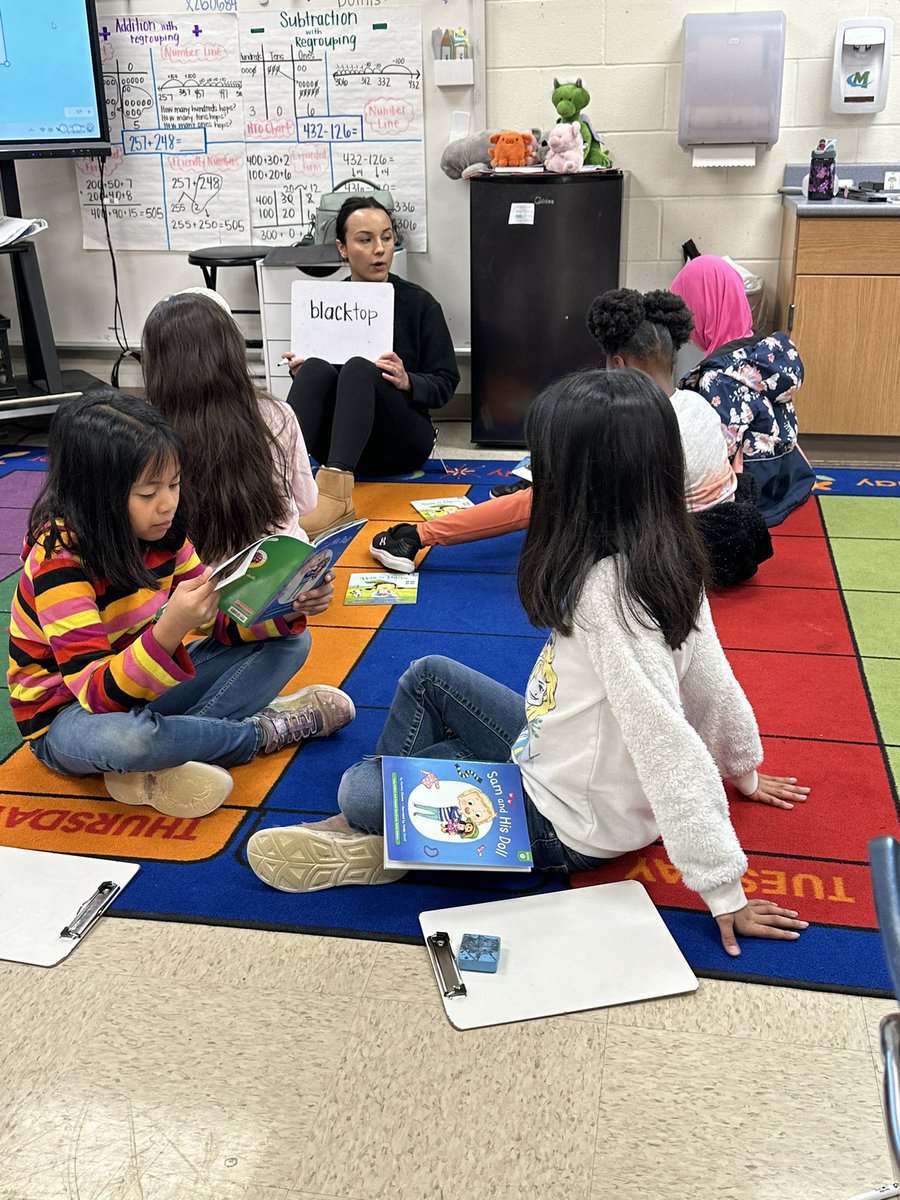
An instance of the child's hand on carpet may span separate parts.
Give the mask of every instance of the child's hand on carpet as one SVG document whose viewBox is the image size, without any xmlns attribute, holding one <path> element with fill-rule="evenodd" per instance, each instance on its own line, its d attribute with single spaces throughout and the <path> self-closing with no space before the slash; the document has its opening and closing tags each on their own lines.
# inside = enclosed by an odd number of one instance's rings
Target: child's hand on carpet
<svg viewBox="0 0 900 1200">
<path fill-rule="evenodd" d="M 785 809 L 791 809 L 796 802 L 804 803 L 811 788 L 797 785 L 797 780 L 793 777 L 772 777 L 759 773 L 758 778 L 758 786 L 755 792 L 743 798 L 749 801 L 754 801 Z"/>
<path fill-rule="evenodd" d="M 299 594 L 293 602 L 295 618 L 304 615 L 315 615 L 325 611 L 332 603 L 334 592 L 333 582 L 335 577 L 333 573 L 329 572 L 324 581 L 318 588 Z"/>
<path fill-rule="evenodd" d="M 741 955 L 736 935 L 765 938 L 794 940 L 800 936 L 799 931 L 808 928 L 808 922 L 797 919 L 799 914 L 795 911 L 781 908 L 770 902 L 759 900 L 751 900 L 741 909 L 733 913 L 723 914 L 715 918 L 719 927 L 723 947 L 730 956 Z"/>
</svg>

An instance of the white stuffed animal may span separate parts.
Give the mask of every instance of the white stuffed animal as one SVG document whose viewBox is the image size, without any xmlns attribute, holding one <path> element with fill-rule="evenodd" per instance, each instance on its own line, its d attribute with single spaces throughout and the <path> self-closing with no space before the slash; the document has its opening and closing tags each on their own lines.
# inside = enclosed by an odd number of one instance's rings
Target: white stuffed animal
<svg viewBox="0 0 900 1200">
<path fill-rule="evenodd" d="M 548 135 L 548 151 L 544 160 L 544 168 L 548 171 L 556 173 L 569 173 L 579 171 L 583 165 L 584 147 L 579 120 L 571 122 L 560 122 L 551 128 Z"/>
</svg>

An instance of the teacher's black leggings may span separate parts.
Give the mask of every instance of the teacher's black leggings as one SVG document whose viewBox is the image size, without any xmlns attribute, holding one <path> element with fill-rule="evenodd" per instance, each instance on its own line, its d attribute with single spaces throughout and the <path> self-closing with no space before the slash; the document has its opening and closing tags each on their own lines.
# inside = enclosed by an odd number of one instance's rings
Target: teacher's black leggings
<svg viewBox="0 0 900 1200">
<path fill-rule="evenodd" d="M 338 368 L 318 358 L 307 358 L 293 380 L 288 399 L 299 421 L 308 451 L 323 465 L 362 474 L 400 474 L 421 467 L 431 452 L 436 434 L 428 416 L 410 406 L 404 393 L 384 380 L 379 369 L 370 361 L 355 356 Z"/>
</svg>

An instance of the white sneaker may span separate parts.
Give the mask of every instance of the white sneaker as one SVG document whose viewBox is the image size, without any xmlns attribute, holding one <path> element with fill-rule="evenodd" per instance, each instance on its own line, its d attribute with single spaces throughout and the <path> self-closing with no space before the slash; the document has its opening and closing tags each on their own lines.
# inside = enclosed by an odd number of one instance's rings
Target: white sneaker
<svg viewBox="0 0 900 1200">
<path fill-rule="evenodd" d="M 335 818 L 324 821 L 260 830 L 251 837 L 247 846 L 247 857 L 252 870 L 266 884 L 284 892 L 312 892 L 337 886 L 391 883 L 401 878 L 406 871 L 384 868 L 384 838 L 335 827 Z"/>
<path fill-rule="evenodd" d="M 228 771 L 212 764 L 191 761 L 182 765 L 154 772 L 104 773 L 104 783 L 111 797 L 123 803 L 134 805 L 147 805 L 166 815 L 184 818 L 193 818 L 206 815 L 221 806 L 231 793 L 234 782 Z"/>
</svg>

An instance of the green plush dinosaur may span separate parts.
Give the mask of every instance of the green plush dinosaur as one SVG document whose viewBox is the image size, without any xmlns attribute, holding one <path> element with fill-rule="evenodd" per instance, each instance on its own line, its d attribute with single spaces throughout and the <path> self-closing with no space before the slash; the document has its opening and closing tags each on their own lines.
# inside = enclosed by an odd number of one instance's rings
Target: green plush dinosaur
<svg viewBox="0 0 900 1200">
<path fill-rule="evenodd" d="M 612 159 L 602 140 L 592 128 L 586 116 L 582 114 L 590 100 L 590 96 L 580 77 L 573 83 L 560 84 L 555 78 L 551 100 L 558 115 L 558 122 L 566 122 L 579 121 L 584 149 L 584 164 L 607 167 L 612 165 Z"/>
</svg>

